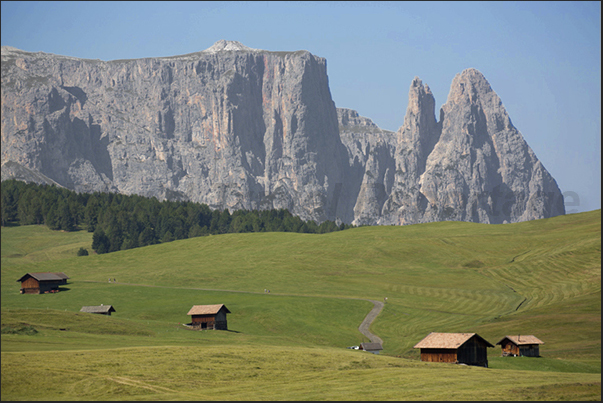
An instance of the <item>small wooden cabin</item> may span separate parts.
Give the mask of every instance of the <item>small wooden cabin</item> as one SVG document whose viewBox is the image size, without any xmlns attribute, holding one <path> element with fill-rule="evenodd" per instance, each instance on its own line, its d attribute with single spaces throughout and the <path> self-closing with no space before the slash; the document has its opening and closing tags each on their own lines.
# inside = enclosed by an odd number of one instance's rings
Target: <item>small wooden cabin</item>
<svg viewBox="0 0 603 403">
<path fill-rule="evenodd" d="M 363 350 L 375 354 L 379 354 L 379 351 L 383 350 L 381 343 L 373 342 L 364 342 L 366 343 L 361 343 L 359 346 L 359 350 Z"/>
<path fill-rule="evenodd" d="M 227 313 L 231 313 L 225 305 L 221 304 L 215 305 L 194 305 L 186 315 L 191 315 L 191 326 L 202 329 L 227 330 Z"/>
<path fill-rule="evenodd" d="M 487 352 L 487 347 L 495 347 L 490 343 L 475 333 L 440 333 L 432 332 L 413 347 L 421 350 L 421 361 L 432 362 L 445 362 L 488 367 Z"/>
<path fill-rule="evenodd" d="M 498 342 L 496 344 L 501 346 L 502 356 L 514 356 L 539 357 L 539 345 L 545 343 L 533 335 L 514 335 L 512 336 L 505 336 Z"/>
<path fill-rule="evenodd" d="M 116 312 L 112 305 L 106 305 L 102 304 L 99 306 L 83 306 L 80 311 L 81 312 L 92 313 L 96 314 L 111 315 L 111 312 Z"/>
<path fill-rule="evenodd" d="M 67 280 L 69 277 L 63 273 L 57 273 L 44 272 L 40 273 L 27 273 L 16 281 L 21 282 L 20 294 L 41 294 L 51 292 L 59 292 L 59 285 L 67 284 Z"/>
</svg>

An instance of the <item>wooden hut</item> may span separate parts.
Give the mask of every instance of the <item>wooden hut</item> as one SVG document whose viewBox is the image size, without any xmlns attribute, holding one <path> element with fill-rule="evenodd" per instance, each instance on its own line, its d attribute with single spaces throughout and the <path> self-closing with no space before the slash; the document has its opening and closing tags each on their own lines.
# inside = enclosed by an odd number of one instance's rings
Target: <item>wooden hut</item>
<svg viewBox="0 0 603 403">
<path fill-rule="evenodd" d="M 510 335 L 504 337 L 498 342 L 496 344 L 501 346 L 502 356 L 514 356 L 539 357 L 539 345 L 545 343 L 533 335 L 518 335 L 508 336 Z"/>
<path fill-rule="evenodd" d="M 59 285 L 63 285 L 67 283 L 68 276 L 63 273 L 56 273 L 45 272 L 41 273 L 27 273 L 16 281 L 21 282 L 20 294 L 39 294 L 51 292 L 59 292 Z"/>
<path fill-rule="evenodd" d="M 83 306 L 80 311 L 81 312 L 92 313 L 96 314 L 111 315 L 111 312 L 116 312 L 112 305 L 105 305 L 101 304 L 100 306 Z"/>
<path fill-rule="evenodd" d="M 381 343 L 373 342 L 364 342 L 366 343 L 361 343 L 359 346 L 359 350 L 363 350 L 375 354 L 379 354 L 379 351 L 383 350 Z"/>
<path fill-rule="evenodd" d="M 196 328 L 204 329 L 227 330 L 227 319 L 226 314 L 231 313 L 225 305 L 221 304 L 215 305 L 194 305 L 186 315 L 191 315 L 191 323 L 190 325 Z"/>
<path fill-rule="evenodd" d="M 487 352 L 487 347 L 495 347 L 490 343 L 475 333 L 440 333 L 432 332 L 413 347 L 421 350 L 421 361 L 434 362 L 445 362 L 481 366 L 488 367 Z"/>
<path fill-rule="evenodd" d="M 67 284 L 67 281 L 69 278 L 66 274 L 62 272 L 57 272 L 59 273 L 53 273 L 55 274 L 62 279 L 62 283 L 60 284 L 64 285 Z"/>
</svg>

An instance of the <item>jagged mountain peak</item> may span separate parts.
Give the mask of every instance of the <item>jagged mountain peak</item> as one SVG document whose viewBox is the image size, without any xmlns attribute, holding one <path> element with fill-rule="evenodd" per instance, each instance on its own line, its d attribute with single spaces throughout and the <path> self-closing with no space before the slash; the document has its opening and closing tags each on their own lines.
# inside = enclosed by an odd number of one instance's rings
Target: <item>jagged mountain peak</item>
<svg viewBox="0 0 603 403">
<path fill-rule="evenodd" d="M 488 81 L 482 72 L 475 68 L 468 68 L 459 73 L 456 74 L 454 80 L 453 78 L 453 83 L 459 80 L 464 83 L 465 81 L 475 83 L 488 83 L 489 86 Z"/>
<path fill-rule="evenodd" d="M 419 77 L 415 77 L 412 82 L 409 89 L 409 97 L 407 112 L 413 115 L 419 115 L 423 110 L 427 115 L 431 114 L 433 116 L 435 108 L 435 99 L 428 85 L 423 85 L 422 81 Z M 404 122 L 408 122 L 409 116 L 407 115 Z"/>
<path fill-rule="evenodd" d="M 214 53 L 224 51 L 255 51 L 259 50 L 248 47 L 237 41 L 219 40 L 213 44 L 210 48 L 206 49 L 205 52 Z"/>
<path fill-rule="evenodd" d="M 468 68 L 455 76 L 450 87 L 449 99 L 460 96 L 464 94 L 468 95 L 471 101 L 473 101 L 475 96 L 479 94 L 484 95 L 493 92 L 489 82 L 481 72 L 474 68 Z"/>
</svg>

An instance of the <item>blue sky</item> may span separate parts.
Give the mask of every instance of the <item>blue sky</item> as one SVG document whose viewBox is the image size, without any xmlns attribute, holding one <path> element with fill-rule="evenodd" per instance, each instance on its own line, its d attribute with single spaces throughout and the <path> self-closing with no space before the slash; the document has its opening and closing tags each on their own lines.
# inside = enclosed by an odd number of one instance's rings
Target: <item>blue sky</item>
<svg viewBox="0 0 603 403">
<path fill-rule="evenodd" d="M 445 102 L 454 76 L 469 67 L 480 70 L 500 97 L 513 122 L 565 194 L 567 212 L 587 211 L 601 208 L 601 2 L 591 2 L 272 2 L 9 2 L 1 1 L 1 44 L 33 52 L 40 51 L 83 58 L 107 60 L 178 55 L 204 50 L 220 39 L 236 40 L 250 47 L 275 51 L 307 50 L 326 59 L 331 93 L 336 106 L 355 109 L 384 129 L 395 131 L 403 124 L 410 83 L 416 75 L 432 89 L 438 110 Z"/>
</svg>

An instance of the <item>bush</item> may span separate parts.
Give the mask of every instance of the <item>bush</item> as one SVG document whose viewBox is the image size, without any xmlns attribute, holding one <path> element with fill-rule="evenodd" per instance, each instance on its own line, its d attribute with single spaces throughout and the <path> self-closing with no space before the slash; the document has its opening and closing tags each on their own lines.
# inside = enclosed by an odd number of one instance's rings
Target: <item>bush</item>
<svg viewBox="0 0 603 403">
<path fill-rule="evenodd" d="M 77 256 L 88 256 L 89 254 L 87 250 L 88 249 L 86 249 L 82 247 L 81 246 L 77 253 Z"/>
<path fill-rule="evenodd" d="M 30 335 L 34 335 L 38 333 L 38 332 L 33 326 L 29 325 L 19 325 L 15 326 L 6 326 L 2 327 L 1 332 L 3 334 L 15 334 Z"/>
</svg>

